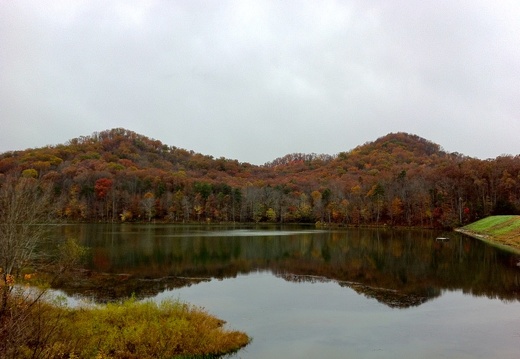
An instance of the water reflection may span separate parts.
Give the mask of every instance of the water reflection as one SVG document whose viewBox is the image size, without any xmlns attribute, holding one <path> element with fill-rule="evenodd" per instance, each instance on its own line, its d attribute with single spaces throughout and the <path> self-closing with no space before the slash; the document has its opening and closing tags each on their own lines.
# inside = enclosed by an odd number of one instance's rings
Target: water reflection
<svg viewBox="0 0 520 359">
<path fill-rule="evenodd" d="M 85 293 L 103 301 L 131 295 L 150 296 L 167 289 L 185 286 L 214 278 L 226 278 L 258 271 L 269 271 L 286 280 L 293 282 L 334 281 L 368 297 L 374 298 L 391 307 L 407 307 L 417 305 L 437 296 L 444 290 L 458 290 L 475 295 L 516 301 L 520 299 L 520 272 L 517 255 L 500 250 L 458 233 L 444 233 L 450 240 L 435 240 L 441 234 L 425 230 L 356 229 L 340 230 L 316 230 L 310 227 L 280 226 L 183 226 L 179 225 L 86 224 L 56 227 L 55 238 L 76 238 L 91 250 L 84 278 L 78 278 L 72 283 L 62 282 L 62 287 L 68 294 Z"/>
</svg>

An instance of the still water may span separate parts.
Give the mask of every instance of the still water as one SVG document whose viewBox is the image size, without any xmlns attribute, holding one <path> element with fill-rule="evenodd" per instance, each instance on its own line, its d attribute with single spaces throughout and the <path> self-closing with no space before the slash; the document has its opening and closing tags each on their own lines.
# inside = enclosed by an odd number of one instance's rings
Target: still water
<svg viewBox="0 0 520 359">
<path fill-rule="evenodd" d="M 86 277 L 60 287 L 70 296 L 87 296 L 103 302 L 133 295 L 154 300 L 179 299 L 202 307 L 226 321 L 229 328 L 245 331 L 254 341 L 232 358 L 518 358 L 520 349 L 520 257 L 459 234 L 412 230 L 366 230 L 359 229 L 321 230 L 310 227 L 286 226 L 221 226 L 139 225 L 129 224 L 103 225 L 58 225 L 51 236 L 58 241 L 74 237 L 90 249 Z M 449 237 L 441 241 L 436 237 Z"/>
</svg>

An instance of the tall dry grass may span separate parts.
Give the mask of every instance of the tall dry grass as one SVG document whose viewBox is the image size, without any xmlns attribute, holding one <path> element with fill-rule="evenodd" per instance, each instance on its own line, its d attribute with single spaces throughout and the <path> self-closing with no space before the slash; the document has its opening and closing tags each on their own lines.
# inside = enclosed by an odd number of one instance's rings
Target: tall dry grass
<svg viewBox="0 0 520 359">
<path fill-rule="evenodd" d="M 18 343 L 16 348 L 12 348 L 13 358 L 112 358 L 116 359 L 129 358 L 171 358 L 216 357 L 236 351 L 248 344 L 251 339 L 242 332 L 226 329 L 223 321 L 209 314 L 205 310 L 177 301 L 166 301 L 159 304 L 149 301 L 141 302 L 131 299 L 121 303 L 115 303 L 98 306 L 75 308 L 39 303 L 39 307 L 28 316 L 25 328 L 28 332 L 24 342 Z"/>
</svg>

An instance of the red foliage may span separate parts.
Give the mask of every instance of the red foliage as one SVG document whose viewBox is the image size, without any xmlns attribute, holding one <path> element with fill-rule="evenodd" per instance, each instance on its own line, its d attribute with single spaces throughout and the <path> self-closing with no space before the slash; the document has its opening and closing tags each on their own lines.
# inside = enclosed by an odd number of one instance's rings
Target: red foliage
<svg viewBox="0 0 520 359">
<path fill-rule="evenodd" d="M 95 187 L 94 187 L 97 198 L 102 199 L 104 199 L 107 195 L 111 188 L 112 188 L 113 182 L 111 179 L 107 178 L 99 178 L 95 183 Z"/>
</svg>

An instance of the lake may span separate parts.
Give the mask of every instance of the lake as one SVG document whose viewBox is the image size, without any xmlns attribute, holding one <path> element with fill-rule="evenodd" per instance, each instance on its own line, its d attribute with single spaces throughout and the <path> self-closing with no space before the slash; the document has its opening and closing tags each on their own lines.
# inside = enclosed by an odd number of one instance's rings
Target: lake
<svg viewBox="0 0 520 359">
<path fill-rule="evenodd" d="M 234 358 L 517 358 L 520 352 L 520 256 L 494 247 L 458 233 L 423 230 L 361 229 L 317 229 L 311 226 L 251 225 L 179 225 L 122 223 L 63 225 L 53 227 L 51 237 L 55 242 L 74 237 L 90 249 L 84 277 L 62 284 L 58 287 L 70 296 L 92 298 L 101 302 L 120 299 L 132 295 L 153 300 L 178 299 L 203 307 L 209 312 L 227 321 L 227 327 L 247 332 L 253 339 L 251 344 L 231 357 Z"/>
</svg>

